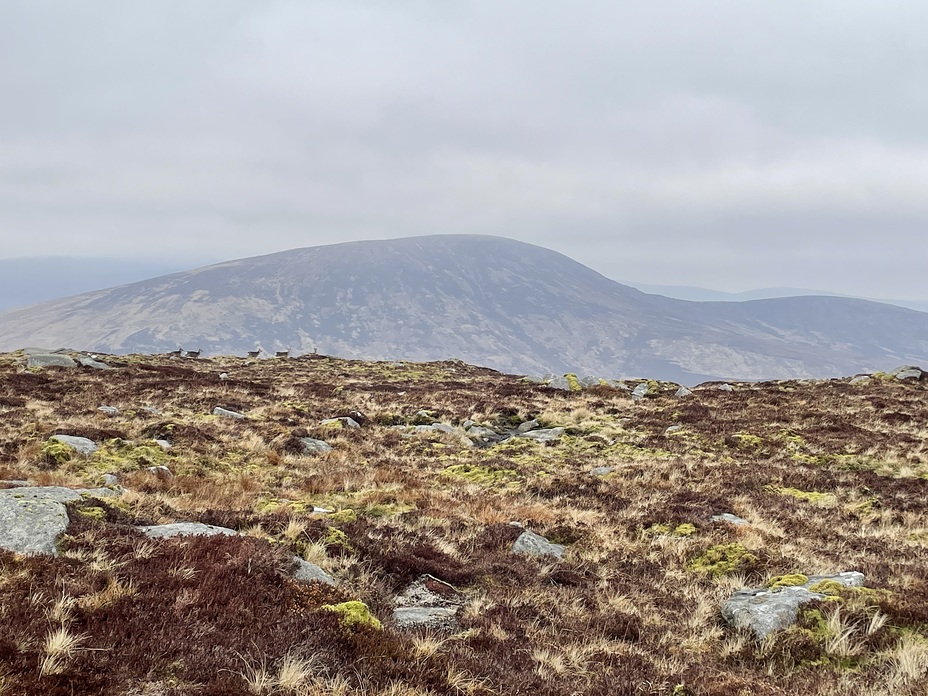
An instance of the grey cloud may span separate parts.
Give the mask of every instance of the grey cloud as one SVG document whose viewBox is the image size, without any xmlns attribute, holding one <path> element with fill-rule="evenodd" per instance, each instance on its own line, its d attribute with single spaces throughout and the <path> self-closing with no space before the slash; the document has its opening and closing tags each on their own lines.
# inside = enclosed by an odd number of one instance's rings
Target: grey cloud
<svg viewBox="0 0 928 696">
<path fill-rule="evenodd" d="M 925 256 L 919 240 L 928 218 L 928 106 L 923 87 L 928 81 L 927 7 L 913 0 L 888 2 L 757 3 L 675 0 L 650 3 L 584 1 L 566 4 L 349 0 L 253 3 L 226 0 L 60 3 L 38 1 L 0 8 L 0 227 L 5 257 L 42 253 L 50 243 L 62 253 L 147 254 L 231 257 L 351 239 L 456 232 L 500 234 L 556 248 L 615 278 L 658 283 L 705 284 L 724 289 L 790 284 L 874 295 L 928 296 L 919 274 L 892 272 Z M 874 259 L 875 248 L 910 250 L 893 261 Z"/>
</svg>

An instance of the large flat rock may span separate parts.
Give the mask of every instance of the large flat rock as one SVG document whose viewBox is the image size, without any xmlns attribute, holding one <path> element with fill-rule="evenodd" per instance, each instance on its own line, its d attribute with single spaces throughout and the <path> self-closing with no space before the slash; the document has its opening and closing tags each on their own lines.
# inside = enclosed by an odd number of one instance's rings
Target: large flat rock
<svg viewBox="0 0 928 696">
<path fill-rule="evenodd" d="M 31 555 L 57 555 L 56 538 L 67 529 L 69 520 L 65 504 L 86 496 L 99 497 L 114 496 L 114 491 L 105 488 L 89 489 L 72 489 L 64 487 L 20 487 L 0 490 L 0 547 L 17 553 Z"/>
<path fill-rule="evenodd" d="M 809 576 L 803 585 L 785 587 L 775 590 L 766 588 L 744 589 L 738 591 L 722 604 L 722 615 L 728 623 L 737 628 L 749 628 L 759 640 L 773 632 L 787 628 L 795 622 L 801 605 L 811 601 L 825 599 L 826 595 L 810 590 L 822 581 L 833 581 L 847 587 L 858 587 L 864 584 L 864 575 L 854 570 L 833 575 L 821 575 Z"/>
<path fill-rule="evenodd" d="M 236 531 L 228 528 L 200 523 L 186 522 L 180 522 L 160 525 L 142 526 L 137 528 L 151 538 L 170 538 L 180 536 L 202 536 L 225 535 L 233 536 L 238 534 Z"/>
</svg>

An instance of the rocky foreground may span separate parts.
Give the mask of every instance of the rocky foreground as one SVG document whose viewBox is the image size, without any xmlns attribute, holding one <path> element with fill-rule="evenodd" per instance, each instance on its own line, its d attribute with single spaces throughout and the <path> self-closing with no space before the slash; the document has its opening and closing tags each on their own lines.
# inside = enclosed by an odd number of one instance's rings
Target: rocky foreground
<svg viewBox="0 0 928 696">
<path fill-rule="evenodd" d="M 96 356 L 29 350 L 0 357 L 0 694 L 669 694 L 922 694 L 928 674 L 928 375 L 917 368 L 830 381 L 705 384 L 692 389 L 650 379 L 600 383 L 568 375 L 542 384 L 453 361 L 437 363 L 359 362 L 315 355 L 291 359 L 187 359 L 166 355 Z"/>
</svg>

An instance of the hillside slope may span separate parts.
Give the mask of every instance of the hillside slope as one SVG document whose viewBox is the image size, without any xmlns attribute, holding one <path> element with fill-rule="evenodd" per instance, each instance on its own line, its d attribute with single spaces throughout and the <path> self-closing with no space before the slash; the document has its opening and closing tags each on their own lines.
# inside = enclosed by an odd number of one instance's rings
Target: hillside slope
<svg viewBox="0 0 928 696">
<path fill-rule="evenodd" d="M 837 375 L 928 362 L 928 314 L 870 302 L 838 298 L 791 298 L 743 303 L 694 303 L 650 295 L 617 283 L 556 252 L 504 238 L 448 235 L 312 247 L 228 262 L 0 314 L 0 349 L 10 350 L 29 345 L 63 346 L 107 352 L 159 352 L 177 348 L 202 349 L 205 354 L 240 353 L 260 345 L 269 350 L 290 348 L 297 353 L 313 351 L 354 358 L 427 360 L 454 357 L 513 373 L 575 372 L 610 377 L 645 375 L 691 383 L 710 378 L 757 379 Z"/>
<path fill-rule="evenodd" d="M 3 696 L 333 696 L 541 696 L 924 695 L 928 664 L 928 373 L 919 378 L 735 383 L 731 392 L 705 385 L 678 399 L 675 384 L 658 384 L 642 399 L 606 385 L 568 393 L 458 362 L 412 363 L 350 361 L 322 356 L 252 361 L 237 357 L 185 360 L 149 355 L 100 356 L 111 368 L 29 368 L 22 353 L 0 355 L 0 684 Z M 744 586 L 766 597 L 788 596 L 808 575 L 860 573 L 863 587 L 822 584 L 792 624 L 761 640 L 725 621 L 724 603 Z M 43 531 L 33 496 L 71 494 L 59 528 L 45 530 L 49 556 L 22 553 L 22 537 Z M 150 531 L 178 523 L 226 530 L 213 536 L 153 537 Z M 528 532 L 558 545 L 533 545 L 536 556 L 516 544 Z M 295 556 L 318 570 L 309 580 L 293 572 Z M 84 455 L 55 437 L 85 438 Z M 212 415 L 219 406 L 242 416 Z"/>
</svg>

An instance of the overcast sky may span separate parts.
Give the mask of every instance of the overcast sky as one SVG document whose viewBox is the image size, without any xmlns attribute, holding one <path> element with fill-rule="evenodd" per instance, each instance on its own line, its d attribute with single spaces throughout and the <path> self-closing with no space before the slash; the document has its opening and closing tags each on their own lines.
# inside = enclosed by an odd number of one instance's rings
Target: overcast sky
<svg viewBox="0 0 928 696">
<path fill-rule="evenodd" d="M 495 233 L 557 249 L 615 279 L 739 290 L 769 286 L 817 288 L 868 296 L 928 299 L 928 4 L 921 0 L 699 0 L 537 2 L 526 0 L 341 0 L 321 1 L 159 0 L 155 3 L 21 0 L 0 3 L 0 258 L 47 255 L 139 256 L 196 261 L 233 258 L 340 241 L 441 233 Z"/>
</svg>

